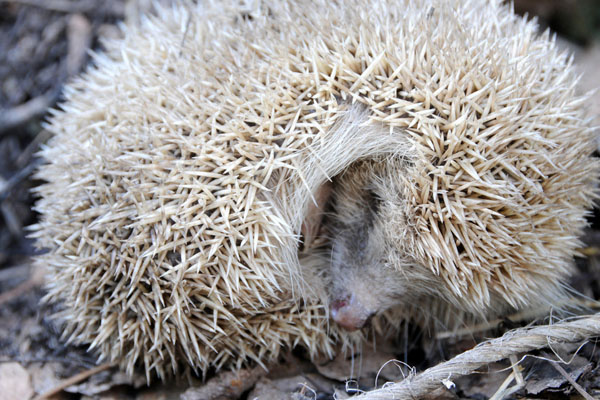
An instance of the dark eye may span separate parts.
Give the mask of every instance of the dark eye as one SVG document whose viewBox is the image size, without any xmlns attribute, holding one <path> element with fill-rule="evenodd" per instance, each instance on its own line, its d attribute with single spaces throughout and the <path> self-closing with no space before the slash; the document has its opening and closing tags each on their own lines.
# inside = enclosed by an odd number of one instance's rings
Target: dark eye
<svg viewBox="0 0 600 400">
<path fill-rule="evenodd" d="M 367 191 L 367 202 L 369 209 L 370 210 L 372 214 L 377 214 L 380 208 L 381 203 L 382 201 L 381 197 L 379 197 L 376 192 L 370 189 L 368 190 Z"/>
</svg>

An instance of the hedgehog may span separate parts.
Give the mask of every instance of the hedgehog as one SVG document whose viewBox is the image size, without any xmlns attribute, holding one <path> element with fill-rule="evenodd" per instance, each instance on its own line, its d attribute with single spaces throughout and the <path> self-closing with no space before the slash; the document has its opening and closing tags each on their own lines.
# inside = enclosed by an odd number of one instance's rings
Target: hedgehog
<svg viewBox="0 0 600 400">
<path fill-rule="evenodd" d="M 56 316 L 69 342 L 82 344 L 130 372 L 140 366 L 148 376 L 166 379 L 187 367 L 203 373 L 210 369 L 239 368 L 249 362 L 265 365 L 293 346 L 304 347 L 312 358 L 350 348 L 365 337 L 357 330 L 374 316 L 374 326 L 395 325 L 399 320 L 459 312 L 481 316 L 556 301 L 562 294 L 595 195 L 600 163 L 592 156 L 593 134 L 585 114 L 585 97 L 578 97 L 571 57 L 558 49 L 553 38 L 497 0 L 258 1 L 250 4 L 231 0 L 215 2 L 177 3 L 146 17 L 140 24 L 124 24 L 122 38 L 107 40 L 87 71 L 65 88 L 65 101 L 50 115 L 47 128 L 54 135 L 40 153 L 47 163 L 37 171 L 40 221 L 32 228 L 38 247 L 45 250 L 35 261 L 49 270 L 46 300 L 62 307 Z"/>
</svg>

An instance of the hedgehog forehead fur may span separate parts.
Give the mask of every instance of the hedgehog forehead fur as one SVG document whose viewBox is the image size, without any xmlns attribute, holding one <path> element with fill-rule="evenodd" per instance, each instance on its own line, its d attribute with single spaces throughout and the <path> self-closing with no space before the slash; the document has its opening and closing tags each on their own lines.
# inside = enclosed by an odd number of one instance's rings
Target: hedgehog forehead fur
<svg viewBox="0 0 600 400">
<path fill-rule="evenodd" d="M 595 196 L 598 162 L 590 157 L 593 136 L 581 107 L 585 99 L 575 96 L 575 79 L 568 56 L 558 51 L 548 32 L 538 37 L 535 24 L 523 20 L 498 1 L 313 1 L 262 1 L 250 7 L 234 1 L 176 5 L 144 20 L 141 26 L 125 25 L 123 39 L 105 42 L 106 52 L 94 56 L 95 65 L 66 88 L 66 102 L 52 116 L 48 128 L 55 135 L 41 153 L 48 162 L 37 174 L 48 183 L 38 187 L 41 221 L 34 228 L 39 246 L 49 250 L 37 260 L 50 268 L 47 299 L 64 304 L 65 336 L 98 350 L 101 356 L 130 370 L 141 364 L 149 375 L 167 377 L 184 363 L 203 371 L 210 367 L 239 366 L 247 359 L 262 363 L 277 357 L 283 347 L 303 345 L 312 353 L 333 353 L 335 343 L 351 344 L 351 336 L 328 324 L 325 289 L 313 269 L 310 245 L 298 254 L 300 228 L 316 188 L 358 160 L 382 157 L 411 159 L 400 186 L 408 229 L 404 246 L 411 259 L 430 270 L 464 308 L 487 307 L 496 297 L 515 307 L 529 304 L 534 295 L 554 288 L 569 272 L 586 213 Z"/>
</svg>

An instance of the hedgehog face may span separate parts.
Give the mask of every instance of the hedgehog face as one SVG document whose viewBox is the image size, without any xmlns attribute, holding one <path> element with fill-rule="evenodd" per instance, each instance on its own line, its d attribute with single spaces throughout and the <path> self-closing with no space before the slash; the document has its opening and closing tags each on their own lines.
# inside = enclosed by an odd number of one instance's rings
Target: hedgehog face
<svg viewBox="0 0 600 400">
<path fill-rule="evenodd" d="M 332 317 L 340 325 L 349 330 L 355 330 L 364 326 L 372 316 L 393 306 L 407 304 L 427 293 L 429 285 L 424 282 L 434 282 L 428 269 L 419 266 L 408 258 L 402 247 L 403 231 L 409 230 L 402 212 L 398 174 L 403 170 L 392 162 L 364 161 L 352 165 L 334 181 L 330 203 L 330 228 L 331 256 L 329 293 Z"/>
<path fill-rule="evenodd" d="M 368 193 L 362 204 L 356 201 L 352 204 L 344 204 L 339 198 L 336 204 L 343 210 L 344 217 L 334 213 L 336 219 L 332 229 L 331 246 L 331 257 L 329 295 L 331 302 L 331 316 L 338 324 L 348 330 L 355 330 L 364 326 L 374 314 L 400 302 L 406 290 L 406 283 L 402 276 L 391 266 L 387 254 L 388 243 L 383 233 L 381 218 L 374 207 L 372 193 Z"/>
</svg>

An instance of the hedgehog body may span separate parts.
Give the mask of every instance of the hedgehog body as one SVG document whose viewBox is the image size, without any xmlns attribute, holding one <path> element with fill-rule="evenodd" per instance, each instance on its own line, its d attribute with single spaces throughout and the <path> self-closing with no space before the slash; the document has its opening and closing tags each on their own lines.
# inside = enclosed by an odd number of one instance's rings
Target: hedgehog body
<svg viewBox="0 0 600 400">
<path fill-rule="evenodd" d="M 41 222 L 34 228 L 39 246 L 49 250 L 37 260 L 49 267 L 48 298 L 65 306 L 60 316 L 70 339 L 99 350 L 100 355 L 129 369 L 142 364 L 149 375 L 167 377 L 184 363 L 203 371 L 210 367 L 239 366 L 248 359 L 261 363 L 278 357 L 282 348 L 303 345 L 313 354 L 333 354 L 336 343 L 351 344 L 351 336 L 328 323 L 328 291 L 313 264 L 310 242 L 299 253 L 301 229 L 315 194 L 324 183 L 361 162 L 376 160 L 403 167 L 394 187 L 402 231 L 394 240 L 404 259 L 428 272 L 445 294 L 443 300 L 467 311 L 492 308 L 496 302 L 517 308 L 530 304 L 543 294 L 555 292 L 570 270 L 578 239 L 594 197 L 599 163 L 591 157 L 593 136 L 585 117 L 568 56 L 559 52 L 547 33 L 538 37 L 535 24 L 523 20 L 498 1 L 319 1 L 261 2 L 251 8 L 230 1 L 168 8 L 137 26 L 125 26 L 123 39 L 106 42 L 106 52 L 95 57 L 95 65 L 66 89 L 66 102 L 53 113 L 49 128 L 55 135 L 42 153 L 48 162 L 37 175 L 48 183 L 39 187 Z"/>
</svg>

